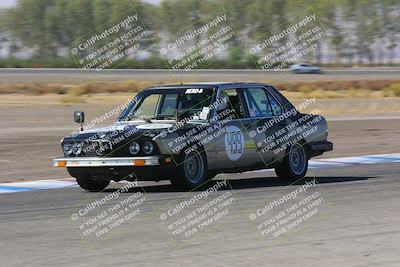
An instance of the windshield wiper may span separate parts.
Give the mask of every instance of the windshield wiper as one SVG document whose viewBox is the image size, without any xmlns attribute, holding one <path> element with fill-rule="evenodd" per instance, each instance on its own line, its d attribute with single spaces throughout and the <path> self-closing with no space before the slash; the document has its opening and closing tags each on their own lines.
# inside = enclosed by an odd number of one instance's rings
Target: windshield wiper
<svg viewBox="0 0 400 267">
<path fill-rule="evenodd" d="M 171 119 L 176 120 L 176 116 L 172 115 L 159 115 L 154 119 Z"/>
</svg>

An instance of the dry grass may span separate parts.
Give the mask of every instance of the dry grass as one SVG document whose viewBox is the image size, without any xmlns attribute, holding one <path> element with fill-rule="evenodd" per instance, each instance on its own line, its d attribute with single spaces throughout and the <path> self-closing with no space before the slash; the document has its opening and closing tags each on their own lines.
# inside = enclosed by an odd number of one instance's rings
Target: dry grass
<svg viewBox="0 0 400 267">
<path fill-rule="evenodd" d="M 347 81 L 326 81 L 304 82 L 292 82 L 276 84 L 276 86 L 282 90 L 294 91 L 309 90 L 316 90 L 320 89 L 326 91 L 337 91 L 360 90 L 379 91 L 394 84 L 400 83 L 400 80 L 351 80 Z"/>
<path fill-rule="evenodd" d="M 61 96 L 59 100 L 62 102 L 60 103 L 85 103 L 86 101 L 81 97 L 74 95 L 69 94 Z"/>
<path fill-rule="evenodd" d="M 106 110 L 108 110 L 125 103 L 135 97 L 136 93 L 100 93 L 73 97 L 67 94 L 65 95 L 53 94 L 36 95 L 20 94 L 5 94 L 0 96 L 0 106 L 5 107 L 21 107 L 25 108 L 31 106 L 39 107 L 64 106 L 82 107 L 84 110 L 92 108 L 97 109 L 107 107 Z M 317 100 L 315 105 L 311 105 L 309 110 L 303 110 L 306 112 L 311 112 L 316 108 L 320 109 L 324 115 L 356 114 L 360 115 L 365 114 L 388 114 L 392 115 L 400 112 L 400 97 L 360 98 L 336 98 L 332 97 L 330 98 L 321 98 Z M 288 98 L 290 102 L 296 105 L 304 102 L 305 98 L 301 92 L 284 92 L 284 95 Z M 377 91 L 372 94 L 377 94 Z"/>
<path fill-rule="evenodd" d="M 69 94 L 73 96 L 78 96 L 99 93 L 110 93 L 123 92 L 134 93 L 138 92 L 144 88 L 147 87 L 160 84 L 160 83 L 155 84 L 149 81 L 141 81 L 127 80 L 121 83 L 87 83 L 69 86 L 60 84 L 41 84 L 37 83 L 29 84 L 12 84 L 10 85 L 0 84 L 0 94 L 26 94 L 39 95 L 52 93 L 55 94 Z"/>
<path fill-rule="evenodd" d="M 388 97 L 400 97 L 400 82 L 396 83 L 394 83 L 384 88 L 383 89 L 383 96 Z"/>
<path fill-rule="evenodd" d="M 357 80 L 355 81 L 333 81 L 303 82 L 291 82 L 276 84 L 276 87 L 283 92 L 298 93 L 302 97 L 331 98 L 351 98 L 390 97 L 400 97 L 400 80 L 377 80 L 373 81 L 365 80 Z M 80 103 L 85 101 L 81 98 L 84 96 L 99 94 L 132 93 L 137 93 L 146 87 L 175 82 L 167 81 L 156 83 L 149 81 L 143 81 L 127 80 L 120 83 L 85 83 L 76 85 L 48 84 L 41 84 L 37 83 L 29 84 L 16 84 L 8 85 L 0 84 L 0 94 L 21 94 L 36 95 L 55 94 L 64 95 L 60 100 L 64 103 Z"/>
<path fill-rule="evenodd" d="M 6 85 L 0 84 L 0 94 L 26 94 L 39 95 L 53 93 L 59 94 L 63 94 L 67 93 L 68 89 L 64 85 L 56 84 L 44 84 L 34 83 L 32 84 L 18 84 Z"/>
<path fill-rule="evenodd" d="M 99 93 L 99 94 L 86 95 L 77 97 L 74 97 L 67 94 L 63 95 L 55 94 L 33 95 L 29 94 L 4 94 L 0 96 L 0 106 L 21 106 L 19 107 L 34 106 L 38 107 L 41 106 L 45 107 L 48 106 L 68 106 L 77 104 L 101 106 L 105 106 L 109 105 L 113 107 L 119 105 L 128 101 L 135 97 L 136 93 L 124 93 L 108 94 L 110 93 L 103 94 Z"/>
<path fill-rule="evenodd" d="M 374 97 L 400 97 L 400 81 L 396 80 L 377 80 L 373 81 L 367 80 L 355 80 L 353 81 L 329 81 L 307 82 L 294 82 L 277 84 L 276 87 L 281 90 L 289 92 L 298 92 L 306 97 L 329 98 L 336 98 L 349 97 L 356 98 L 361 97 L 365 98 Z"/>
</svg>

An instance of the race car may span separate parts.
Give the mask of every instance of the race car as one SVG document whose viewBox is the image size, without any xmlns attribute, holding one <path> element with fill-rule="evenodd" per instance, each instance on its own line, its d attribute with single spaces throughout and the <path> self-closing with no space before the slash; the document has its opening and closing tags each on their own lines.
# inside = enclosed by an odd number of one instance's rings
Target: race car
<svg viewBox="0 0 400 267">
<path fill-rule="evenodd" d="M 129 103 L 113 125 L 101 128 L 89 129 L 81 126 L 84 122 L 84 112 L 74 111 L 74 121 L 81 124 L 79 131 L 63 138 L 60 142 L 64 156 L 54 159 L 54 165 L 58 167 L 66 167 L 70 175 L 75 177 L 81 188 L 91 191 L 101 191 L 109 185 L 110 181 L 163 180 L 170 180 L 174 186 L 187 189 L 197 188 L 220 173 L 233 173 L 272 168 L 280 178 L 294 180 L 305 177 L 308 167 L 308 160 L 325 152 L 333 149 L 333 144 L 327 140 L 328 134 L 327 123 L 323 116 L 316 114 L 303 114 L 297 109 L 277 90 L 272 85 L 257 83 L 220 83 L 202 83 L 158 86 L 145 89 L 136 95 L 133 100 Z"/>
<path fill-rule="evenodd" d="M 294 64 L 290 66 L 290 71 L 297 74 L 317 73 L 322 73 L 320 67 L 311 64 L 303 63 L 297 63 L 299 64 Z"/>
</svg>

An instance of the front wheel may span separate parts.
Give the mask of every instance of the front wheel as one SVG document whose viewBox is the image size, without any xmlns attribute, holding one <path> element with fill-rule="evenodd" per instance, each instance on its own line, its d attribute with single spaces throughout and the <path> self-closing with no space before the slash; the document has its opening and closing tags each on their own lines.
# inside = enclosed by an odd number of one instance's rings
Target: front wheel
<svg viewBox="0 0 400 267">
<path fill-rule="evenodd" d="M 183 161 L 178 170 L 177 176 L 171 179 L 171 183 L 178 188 L 193 189 L 201 185 L 206 181 L 208 177 L 206 160 L 204 154 L 196 150 L 194 150 L 189 153 L 183 155 Z"/>
<path fill-rule="evenodd" d="M 276 173 L 279 178 L 287 180 L 295 180 L 303 178 L 306 174 L 308 169 L 308 157 L 307 152 L 304 146 L 300 143 L 296 143 L 289 148 L 288 151 L 284 157 L 282 165 L 275 168 Z"/>
<path fill-rule="evenodd" d="M 109 185 L 110 181 L 104 180 L 94 180 L 90 178 L 76 178 L 77 182 L 81 188 L 92 192 L 99 192 L 103 190 Z"/>
</svg>

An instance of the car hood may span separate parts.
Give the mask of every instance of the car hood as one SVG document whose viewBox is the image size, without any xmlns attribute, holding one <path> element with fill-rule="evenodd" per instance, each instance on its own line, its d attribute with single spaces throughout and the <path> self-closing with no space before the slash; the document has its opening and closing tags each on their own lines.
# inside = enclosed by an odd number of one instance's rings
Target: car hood
<svg viewBox="0 0 400 267">
<path fill-rule="evenodd" d="M 178 125 L 177 121 L 167 120 L 163 120 L 161 121 L 154 121 L 150 122 L 142 121 L 116 121 L 113 125 L 109 126 L 90 129 L 84 130 L 71 135 L 66 136 L 62 141 L 83 141 L 89 139 L 110 139 L 116 138 L 120 136 L 131 137 L 136 138 L 144 135 L 152 138 L 167 130 L 175 128 L 176 129 Z M 183 129 L 193 127 L 193 124 L 185 124 L 180 126 L 177 128 Z"/>
</svg>

